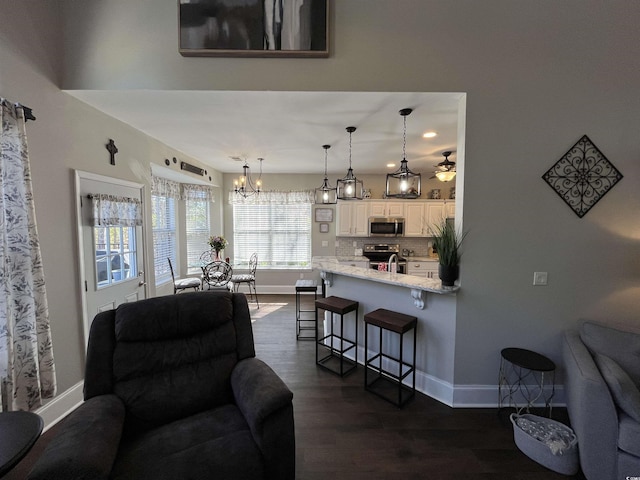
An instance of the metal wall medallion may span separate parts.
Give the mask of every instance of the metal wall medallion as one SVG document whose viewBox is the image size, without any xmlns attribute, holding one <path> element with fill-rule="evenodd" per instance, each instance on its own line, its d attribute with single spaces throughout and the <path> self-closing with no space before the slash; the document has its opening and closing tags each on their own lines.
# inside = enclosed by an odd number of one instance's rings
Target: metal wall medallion
<svg viewBox="0 0 640 480">
<path fill-rule="evenodd" d="M 550 186 L 569 206 L 581 219 L 623 176 L 585 134 L 581 139 L 550 168 L 542 177 Z"/>
</svg>

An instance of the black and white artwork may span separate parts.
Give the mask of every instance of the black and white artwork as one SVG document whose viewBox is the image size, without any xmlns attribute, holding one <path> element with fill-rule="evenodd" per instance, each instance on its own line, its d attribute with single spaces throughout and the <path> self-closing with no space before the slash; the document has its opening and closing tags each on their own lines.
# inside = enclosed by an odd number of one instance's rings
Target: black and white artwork
<svg viewBox="0 0 640 480">
<path fill-rule="evenodd" d="M 180 53 L 184 56 L 311 57 L 328 57 L 328 0 L 179 0 Z"/>
</svg>

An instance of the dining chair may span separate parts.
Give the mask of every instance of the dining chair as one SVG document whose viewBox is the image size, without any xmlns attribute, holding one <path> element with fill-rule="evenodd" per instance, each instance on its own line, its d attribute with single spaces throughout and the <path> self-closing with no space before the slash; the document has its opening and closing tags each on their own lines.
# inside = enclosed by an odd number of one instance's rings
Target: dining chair
<svg viewBox="0 0 640 480">
<path fill-rule="evenodd" d="M 249 263 L 249 269 L 248 273 L 240 274 L 234 274 L 231 279 L 231 283 L 233 284 L 234 288 L 234 292 L 238 292 L 238 290 L 241 284 L 246 283 L 249 290 L 249 294 L 251 298 L 255 297 L 255 301 L 259 310 L 259 305 L 257 293 L 255 284 L 256 278 L 256 272 L 258 260 L 258 256 L 257 253 L 253 253 L 250 258 Z"/>
<path fill-rule="evenodd" d="M 179 291 L 183 291 L 192 288 L 196 291 L 200 290 L 201 286 L 201 281 L 197 278 L 190 278 L 176 279 L 174 273 L 173 267 L 170 258 L 167 258 L 168 261 L 174 288 L 174 294 L 178 293 Z"/>
<path fill-rule="evenodd" d="M 229 263 L 222 261 L 212 261 L 203 268 L 203 276 L 204 280 L 203 289 L 205 284 L 207 286 L 207 290 L 216 289 L 224 289 L 229 290 L 232 285 L 230 283 L 233 273 L 232 268 Z"/>
</svg>

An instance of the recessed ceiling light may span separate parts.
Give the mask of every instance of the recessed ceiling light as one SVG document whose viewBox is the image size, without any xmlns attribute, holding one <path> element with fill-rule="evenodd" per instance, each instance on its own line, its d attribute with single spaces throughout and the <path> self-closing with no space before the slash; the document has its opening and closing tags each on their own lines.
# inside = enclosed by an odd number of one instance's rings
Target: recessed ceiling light
<svg viewBox="0 0 640 480">
<path fill-rule="evenodd" d="M 386 165 L 388 168 L 392 168 L 396 167 L 396 164 L 395 163 L 389 163 Z"/>
<path fill-rule="evenodd" d="M 427 132 L 426 131 L 423 135 L 423 138 L 432 138 L 438 135 L 436 134 L 438 133 L 431 131 Z"/>
</svg>

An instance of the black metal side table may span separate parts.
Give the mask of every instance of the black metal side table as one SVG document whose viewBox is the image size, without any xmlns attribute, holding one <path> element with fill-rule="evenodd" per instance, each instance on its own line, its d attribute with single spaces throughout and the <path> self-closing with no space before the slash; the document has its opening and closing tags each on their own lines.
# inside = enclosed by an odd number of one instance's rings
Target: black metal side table
<svg viewBox="0 0 640 480">
<path fill-rule="evenodd" d="M 42 418 L 35 413 L 18 411 L 0 413 L 0 477 L 2 477 L 12 469 L 31 449 L 38 439 L 43 429 L 44 424 Z"/>
<path fill-rule="evenodd" d="M 552 400 L 555 393 L 555 363 L 545 356 L 530 350 L 519 348 L 506 348 L 501 351 L 501 359 L 499 375 L 499 394 L 498 409 L 514 406 L 518 414 L 523 410 L 529 411 L 539 401 L 543 400 L 545 409 L 548 409 L 550 418 L 552 409 Z"/>
</svg>

